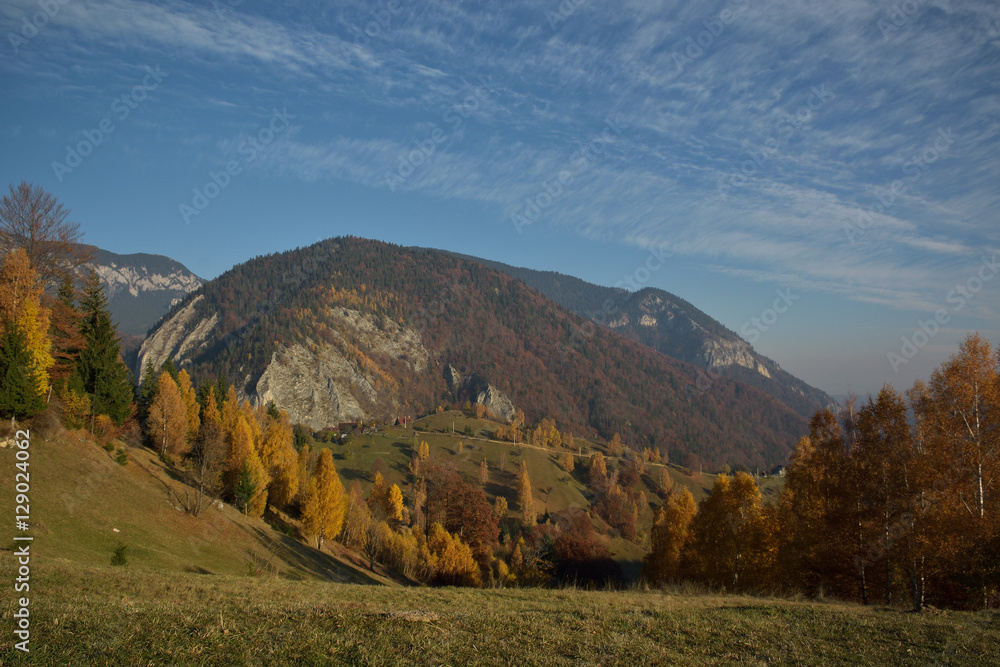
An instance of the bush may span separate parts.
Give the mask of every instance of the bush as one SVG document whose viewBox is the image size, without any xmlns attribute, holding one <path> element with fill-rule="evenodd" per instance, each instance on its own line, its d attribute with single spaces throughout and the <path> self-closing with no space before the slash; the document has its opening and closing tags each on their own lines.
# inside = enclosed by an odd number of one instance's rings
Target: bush
<svg viewBox="0 0 1000 667">
<path fill-rule="evenodd" d="M 115 458 L 115 462 L 122 466 L 127 465 L 128 461 L 128 453 L 125 448 L 119 447 L 116 453 Z"/>
<path fill-rule="evenodd" d="M 128 563 L 127 549 L 128 550 L 127 545 L 120 545 L 115 548 L 114 552 L 111 558 L 111 566 L 126 566 Z"/>
</svg>

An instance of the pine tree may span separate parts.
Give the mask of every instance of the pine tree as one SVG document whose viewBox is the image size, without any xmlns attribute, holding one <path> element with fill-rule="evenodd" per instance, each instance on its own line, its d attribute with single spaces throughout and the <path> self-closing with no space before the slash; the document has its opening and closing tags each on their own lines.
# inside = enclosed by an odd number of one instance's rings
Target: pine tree
<svg viewBox="0 0 1000 667">
<path fill-rule="evenodd" d="M 0 336 L 0 416 L 5 417 L 23 418 L 32 416 L 44 409 L 44 398 L 39 394 L 31 377 L 32 357 L 25 344 L 24 335 L 17 326 L 9 326 Z"/>
<path fill-rule="evenodd" d="M 85 346 L 79 357 L 76 372 L 90 397 L 92 414 L 108 414 L 117 424 L 121 424 L 130 416 L 133 397 L 131 375 L 120 357 L 120 348 L 115 327 L 112 323 L 105 296 L 97 275 L 92 271 L 85 283 L 82 301 L 80 305 L 81 315 L 80 329 L 85 341 Z"/>
</svg>

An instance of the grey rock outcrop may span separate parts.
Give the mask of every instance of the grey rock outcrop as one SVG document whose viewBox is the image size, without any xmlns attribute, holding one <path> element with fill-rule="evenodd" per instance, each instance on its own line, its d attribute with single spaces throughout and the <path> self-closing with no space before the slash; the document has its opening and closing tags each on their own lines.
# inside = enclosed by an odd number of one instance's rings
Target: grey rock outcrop
<svg viewBox="0 0 1000 667">
<path fill-rule="evenodd" d="M 475 404 L 481 404 L 496 415 L 508 421 L 512 419 L 517 409 L 511 400 L 494 386 L 478 375 L 474 373 L 465 376 L 451 365 L 447 364 L 444 370 L 444 376 L 449 389 L 456 401 L 460 402 L 467 400 Z"/>
</svg>

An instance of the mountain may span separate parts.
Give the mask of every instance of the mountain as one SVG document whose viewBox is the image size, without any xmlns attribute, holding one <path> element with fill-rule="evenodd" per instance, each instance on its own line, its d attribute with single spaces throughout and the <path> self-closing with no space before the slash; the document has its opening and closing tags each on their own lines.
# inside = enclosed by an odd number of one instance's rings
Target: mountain
<svg viewBox="0 0 1000 667">
<path fill-rule="evenodd" d="M 140 378 L 148 362 L 157 367 L 170 357 L 199 381 L 224 376 L 254 405 L 272 401 L 289 412 L 293 420 L 317 427 L 365 418 L 386 419 L 424 413 L 462 397 L 523 410 L 530 424 L 548 416 L 565 432 L 606 439 L 618 431 L 630 447 L 661 447 L 674 461 L 687 464 L 768 466 L 785 461 L 795 441 L 806 432 L 806 419 L 762 391 L 720 376 L 707 392 L 697 386 L 699 370 L 608 329 L 592 326 L 584 339 L 575 332 L 586 330 L 589 322 L 502 271 L 440 251 L 399 246 L 350 237 L 327 240 L 307 248 L 255 258 L 202 285 L 172 309 L 141 345 L 135 375 Z"/>
<path fill-rule="evenodd" d="M 189 293 L 199 288 L 205 282 L 181 264 L 165 256 L 141 253 L 121 255 L 94 247 L 92 260 L 84 267 L 91 268 L 96 272 L 104 286 L 113 320 L 117 323 L 120 333 L 130 336 L 144 336 L 157 321 Z"/>
<path fill-rule="evenodd" d="M 698 385 L 701 390 L 708 390 L 718 375 L 743 382 L 764 391 L 808 419 L 818 410 L 836 404 L 832 397 L 785 371 L 774 361 L 756 352 L 748 342 L 682 298 L 660 289 L 646 287 L 635 292 L 591 284 L 577 278 L 557 273 L 510 266 L 499 262 L 458 255 L 467 260 L 476 261 L 508 274 L 541 292 L 569 310 L 600 325 L 611 329 L 673 358 L 703 369 Z M 586 331 L 580 331 L 577 336 L 587 336 Z"/>
</svg>

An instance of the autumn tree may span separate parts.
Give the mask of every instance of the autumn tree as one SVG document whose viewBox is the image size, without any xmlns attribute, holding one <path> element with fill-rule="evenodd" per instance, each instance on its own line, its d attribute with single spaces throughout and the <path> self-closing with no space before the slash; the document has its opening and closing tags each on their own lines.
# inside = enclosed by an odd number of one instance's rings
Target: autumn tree
<svg viewBox="0 0 1000 667">
<path fill-rule="evenodd" d="M 262 418 L 265 424 L 260 437 L 259 455 L 261 463 L 271 480 L 268 490 L 268 503 L 274 507 L 285 509 L 299 492 L 299 460 L 293 445 L 293 430 L 288 420 L 287 413 L 279 412 L 276 417 L 266 411 Z"/>
<path fill-rule="evenodd" d="M 317 537 L 317 548 L 322 549 L 323 539 L 335 539 L 342 529 L 347 508 L 347 501 L 329 449 L 322 449 L 315 472 L 305 499 L 302 514 L 303 525 L 307 533 Z"/>
<path fill-rule="evenodd" d="M 568 473 L 572 473 L 575 467 L 575 458 L 572 454 L 567 452 L 562 455 L 559 460 L 560 465 L 564 471 Z"/>
<path fill-rule="evenodd" d="M 608 443 L 608 452 L 610 456 L 617 457 L 621 456 L 624 451 L 624 446 L 619 433 L 615 432 Z"/>
<path fill-rule="evenodd" d="M 962 572 L 976 594 L 979 607 L 988 607 L 988 590 L 1000 586 L 998 542 L 1000 531 L 1000 383 L 997 370 L 1000 365 L 1000 353 L 992 353 L 990 343 L 976 334 L 971 334 L 961 343 L 958 353 L 934 371 L 925 390 L 917 392 L 914 408 L 929 458 L 940 468 L 932 491 L 936 500 L 932 519 L 937 529 L 935 536 L 942 553 L 951 554 L 954 572 Z"/>
<path fill-rule="evenodd" d="M 417 455 L 418 459 L 422 461 L 429 458 L 430 453 L 429 444 L 422 440 L 419 444 Z"/>
<path fill-rule="evenodd" d="M 236 414 L 234 427 L 228 432 L 229 456 L 226 475 L 229 489 L 236 502 L 236 507 L 248 515 L 257 517 L 262 516 L 266 507 L 268 476 L 260 460 L 256 450 L 252 428 L 243 414 Z M 161 377 L 169 378 L 168 373 L 162 373 Z"/>
<path fill-rule="evenodd" d="M 691 526 L 690 553 L 695 565 L 694 571 L 700 579 L 711 585 L 736 590 L 769 585 L 777 553 L 775 538 L 775 518 L 770 510 L 766 511 L 762 504 L 760 491 L 750 475 L 738 471 L 734 478 L 719 474 L 709 496 L 701 502 Z"/>
<path fill-rule="evenodd" d="M 650 535 L 651 548 L 644 560 L 644 574 L 652 583 L 663 583 L 677 580 L 681 573 L 682 557 L 690 535 L 691 524 L 697 512 L 697 506 L 691 492 L 684 486 L 679 492 L 670 493 L 656 513 Z"/>
<path fill-rule="evenodd" d="M 197 401 L 196 393 L 194 389 L 189 375 L 186 370 L 180 370 L 176 382 L 180 395 L 185 406 L 185 411 L 187 422 L 187 431 L 191 440 L 195 438 L 198 432 L 200 424 L 200 407 Z"/>
<path fill-rule="evenodd" d="M 185 406 L 178 387 L 167 373 L 163 373 L 158 377 L 156 396 L 150 408 L 146 426 L 147 436 L 157 449 L 162 457 L 168 455 L 183 456 L 187 450 L 188 423 Z"/>
<path fill-rule="evenodd" d="M 590 489 L 596 493 L 602 492 L 607 484 L 607 468 L 604 456 L 599 452 L 595 452 L 591 458 L 589 471 Z"/>
<path fill-rule="evenodd" d="M 489 479 L 489 471 L 487 462 L 485 458 L 480 462 L 479 473 L 479 481 L 481 486 L 485 486 Z"/>
<path fill-rule="evenodd" d="M 93 248 L 81 244 L 82 235 L 77 224 L 66 220 L 69 213 L 52 195 L 39 186 L 23 181 L 16 186 L 10 185 L 8 193 L 0 199 L 0 255 L 7 255 L 17 249 L 22 249 L 30 262 L 38 272 L 42 288 L 54 290 L 65 277 L 71 277 L 75 268 L 90 260 Z"/>
<path fill-rule="evenodd" d="M 517 489 L 519 506 L 522 512 L 522 520 L 524 525 L 529 527 L 535 525 L 536 521 L 536 512 L 533 497 L 531 483 L 527 468 L 526 462 L 522 461 L 520 467 L 517 480 Z"/>
<path fill-rule="evenodd" d="M 215 494 L 221 487 L 221 481 L 220 477 L 226 461 L 228 453 L 225 446 L 225 436 L 220 421 L 216 418 L 208 418 L 200 422 L 198 432 L 194 440 L 190 455 L 196 483 L 196 493 L 193 503 L 189 506 L 189 511 L 196 516 L 200 515 L 204 505 L 204 498 Z"/>
<path fill-rule="evenodd" d="M 595 533 L 590 516 L 583 509 L 573 508 L 564 513 L 560 518 L 560 530 L 553 543 L 557 565 L 556 576 L 563 581 L 605 583 L 618 578 L 620 574 L 618 565 L 612 558 L 608 548 Z"/>
<path fill-rule="evenodd" d="M 465 586 L 479 586 L 481 582 L 480 568 L 473 556 L 472 549 L 458 537 L 453 535 L 440 524 L 434 522 L 429 529 L 426 545 L 425 559 L 433 573 L 433 582 L 442 585 Z"/>
<path fill-rule="evenodd" d="M 5 349 L 0 359 L 0 410 L 9 415 L 24 416 L 36 413 L 42 409 L 49 384 L 49 370 L 54 361 L 51 355 L 51 342 L 48 336 L 49 312 L 41 303 L 42 290 L 36 273 L 23 250 L 17 249 L 4 257 L 0 266 L 0 336 L 4 337 Z"/>
</svg>

